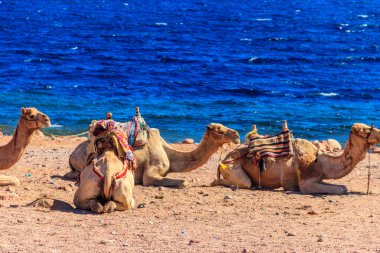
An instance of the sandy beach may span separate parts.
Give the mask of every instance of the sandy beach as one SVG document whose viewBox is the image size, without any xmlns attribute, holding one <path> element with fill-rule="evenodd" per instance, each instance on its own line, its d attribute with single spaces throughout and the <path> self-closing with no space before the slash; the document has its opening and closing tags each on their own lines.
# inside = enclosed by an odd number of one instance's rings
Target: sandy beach
<svg viewBox="0 0 380 253">
<path fill-rule="evenodd" d="M 341 196 L 319 195 L 304 195 L 285 192 L 281 189 L 273 190 L 246 190 L 221 187 L 211 187 L 210 183 L 216 178 L 216 170 L 220 153 L 214 154 L 206 165 L 191 173 L 176 174 L 175 177 L 187 179 L 190 183 L 188 188 L 180 189 L 136 186 L 134 193 L 137 208 L 129 211 L 98 215 L 87 211 L 73 209 L 73 196 L 76 189 L 75 182 L 64 177 L 70 170 L 68 164 L 69 156 L 76 146 L 87 138 L 79 137 L 60 137 L 34 136 L 21 160 L 12 168 L 1 173 L 16 176 L 22 181 L 20 187 L 0 187 L 0 215 L 1 219 L 0 252 L 380 252 L 379 223 L 380 211 L 379 207 L 380 193 L 380 154 L 370 154 L 372 172 L 370 190 L 371 194 L 366 196 L 368 155 L 350 175 L 335 182 L 348 186 L 349 194 Z M 195 148 L 195 144 L 174 144 L 178 149 L 189 150 Z M 4 145 L 11 137 L 0 137 L 0 145 Z M 228 146 L 223 151 L 223 156 L 235 146 Z"/>
</svg>

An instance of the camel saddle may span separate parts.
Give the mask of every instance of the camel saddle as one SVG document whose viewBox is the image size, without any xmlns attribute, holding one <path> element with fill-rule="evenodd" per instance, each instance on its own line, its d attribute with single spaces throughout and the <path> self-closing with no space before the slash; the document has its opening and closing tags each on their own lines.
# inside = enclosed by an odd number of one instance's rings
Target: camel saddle
<svg viewBox="0 0 380 253">
<path fill-rule="evenodd" d="M 101 131 L 97 130 L 98 125 L 94 129 L 94 138 L 93 145 L 92 149 L 97 152 L 98 157 L 104 150 L 97 150 L 96 146 L 98 141 L 103 140 L 107 140 L 110 142 L 117 152 L 118 157 L 123 161 L 129 161 L 133 170 L 137 169 L 137 160 L 133 152 L 133 148 L 129 145 L 128 140 L 128 136 L 124 131 L 114 128 Z M 97 124 L 103 124 L 105 122 L 101 122 Z M 95 152 L 90 153 L 89 151 L 90 156 Z M 111 126 L 113 123 L 108 122 Z"/>
<path fill-rule="evenodd" d="M 270 159 L 283 158 L 287 158 L 293 154 L 291 145 L 289 141 L 293 138 L 289 130 L 280 133 L 276 135 L 270 136 L 262 136 L 255 133 L 250 135 L 249 137 L 248 152 L 247 157 L 253 157 L 254 160 L 258 161 L 262 161 L 263 158 Z"/>
<path fill-rule="evenodd" d="M 147 142 L 148 132 L 150 129 L 143 118 L 140 116 L 134 116 L 131 121 L 125 123 L 117 122 L 111 119 L 101 120 L 97 122 L 92 135 L 96 136 L 98 133 L 106 131 L 119 130 L 126 134 L 129 145 L 133 147 L 144 146 Z"/>
<path fill-rule="evenodd" d="M 128 137 L 129 143 L 131 146 L 136 147 L 145 145 L 147 142 L 148 132 L 150 129 L 146 122 L 145 121 L 141 116 L 136 116 L 132 118 L 132 120 L 126 123 L 126 127 L 125 131 Z"/>
</svg>

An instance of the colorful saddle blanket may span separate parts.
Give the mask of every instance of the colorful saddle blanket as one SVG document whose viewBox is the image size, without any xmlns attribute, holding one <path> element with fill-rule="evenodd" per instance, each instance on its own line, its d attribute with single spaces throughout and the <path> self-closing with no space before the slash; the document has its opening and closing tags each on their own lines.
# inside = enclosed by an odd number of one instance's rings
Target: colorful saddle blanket
<svg viewBox="0 0 380 253">
<path fill-rule="evenodd" d="M 137 160 L 134 155 L 132 147 L 128 143 L 128 137 L 124 131 L 115 128 L 114 123 L 109 120 L 109 122 L 99 121 L 96 126 L 93 134 L 95 138 L 92 145 L 90 145 L 92 150 L 88 154 L 95 152 L 97 143 L 99 140 L 108 139 L 116 149 L 119 157 L 123 161 L 128 160 L 131 164 L 133 170 L 137 168 Z M 104 151 L 101 150 L 97 150 L 98 155 Z"/>
<path fill-rule="evenodd" d="M 126 127 L 125 131 L 128 137 L 129 143 L 130 145 L 135 147 L 145 145 L 147 141 L 147 136 L 150 129 L 143 118 L 142 117 L 135 116 L 132 120 L 126 123 Z"/>
<path fill-rule="evenodd" d="M 292 153 L 292 149 L 290 144 L 290 140 L 292 136 L 289 130 L 273 136 L 265 136 L 265 137 L 254 134 L 249 136 L 249 143 L 248 148 L 249 150 L 247 156 L 252 157 L 257 160 L 266 157 L 274 158 L 283 157 L 289 157 Z"/>
<path fill-rule="evenodd" d="M 108 131 L 109 132 L 113 130 L 118 130 L 123 132 L 126 134 L 127 142 L 131 146 L 135 147 L 145 145 L 147 141 L 147 136 L 150 129 L 143 118 L 135 116 L 131 121 L 125 123 L 117 122 L 111 119 L 98 121 L 95 126 L 92 134 L 95 136 L 102 132 Z"/>
</svg>

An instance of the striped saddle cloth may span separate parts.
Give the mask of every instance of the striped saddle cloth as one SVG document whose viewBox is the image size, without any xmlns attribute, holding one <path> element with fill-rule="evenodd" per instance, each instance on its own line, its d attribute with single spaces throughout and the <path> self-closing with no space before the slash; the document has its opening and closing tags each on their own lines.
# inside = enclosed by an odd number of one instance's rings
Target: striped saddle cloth
<svg viewBox="0 0 380 253">
<path fill-rule="evenodd" d="M 248 146 L 249 150 L 247 156 L 252 157 L 256 160 L 260 160 L 265 157 L 272 158 L 277 158 L 279 157 L 286 158 L 292 155 L 292 149 L 290 143 L 290 139 L 292 139 L 292 136 L 289 130 L 281 133 L 273 136 L 260 136 L 256 134 L 249 136 L 249 144 Z"/>
</svg>

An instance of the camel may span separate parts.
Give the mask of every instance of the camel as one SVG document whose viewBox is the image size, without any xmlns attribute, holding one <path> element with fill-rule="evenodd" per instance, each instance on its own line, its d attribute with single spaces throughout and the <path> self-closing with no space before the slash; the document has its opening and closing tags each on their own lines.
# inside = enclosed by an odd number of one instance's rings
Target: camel
<svg viewBox="0 0 380 253">
<path fill-rule="evenodd" d="M 306 194 L 343 194 L 347 193 L 347 187 L 343 185 L 336 185 L 323 182 L 326 179 L 338 179 L 343 177 L 350 173 L 359 162 L 365 158 L 366 153 L 370 147 L 380 142 L 380 130 L 360 123 L 357 123 L 352 126 L 348 141 L 343 152 L 338 155 L 333 155 L 326 153 L 318 154 L 318 148 L 309 141 L 302 139 L 293 139 L 292 143 L 294 155 L 286 159 L 280 159 L 274 162 L 267 162 L 265 171 L 260 172 L 259 166 L 255 164 L 252 157 L 247 157 L 248 147 L 242 147 L 232 152 L 226 156 L 219 168 L 220 173 L 223 177 L 216 180 L 213 185 L 222 185 L 227 186 L 236 185 L 242 188 L 251 188 L 253 185 L 266 188 L 273 189 L 281 187 L 286 191 L 299 191 Z"/>
<path fill-rule="evenodd" d="M 213 154 L 226 143 L 240 143 L 239 134 L 234 130 L 217 123 L 211 123 L 207 128 L 202 140 L 195 150 L 188 152 L 183 152 L 173 148 L 161 137 L 158 129 L 151 128 L 148 132 L 147 142 L 144 146 L 134 147 L 138 165 L 135 176 L 135 184 L 172 187 L 182 188 L 187 186 L 187 180 L 175 179 L 167 177 L 168 173 L 188 172 L 192 171 L 204 165 Z M 73 152 L 70 157 L 69 162 L 73 171 L 81 171 L 86 161 L 87 155 L 87 147 L 91 141 L 87 140 L 79 145 Z"/>
<path fill-rule="evenodd" d="M 16 162 L 20 160 L 24 152 L 26 147 L 29 143 L 31 139 L 32 134 L 37 130 L 41 129 L 41 128 L 50 126 L 50 120 L 48 116 L 34 108 L 21 108 L 21 115 L 16 129 L 11 140 L 5 145 L 0 147 L 0 170 L 5 170 L 11 168 Z M 17 186 L 21 184 L 18 178 L 8 176 L 0 175 L 0 186 L 12 185 Z"/>
<path fill-rule="evenodd" d="M 77 208 L 89 210 L 98 213 L 102 213 L 132 209 L 134 206 L 133 190 L 134 186 L 134 166 L 126 158 L 122 159 L 120 153 L 120 149 L 115 148 L 115 141 L 107 134 L 104 138 L 97 138 L 95 144 L 98 150 L 102 150 L 101 154 L 95 154 L 95 159 L 84 167 L 80 175 L 79 184 L 78 188 L 74 196 L 74 204 Z"/>
<path fill-rule="evenodd" d="M 325 140 L 315 140 L 311 142 L 319 149 L 319 153 L 330 152 L 338 152 L 342 150 L 342 147 L 338 141 L 334 139 L 329 139 Z"/>
</svg>

